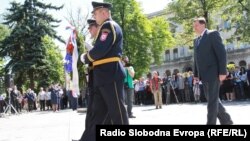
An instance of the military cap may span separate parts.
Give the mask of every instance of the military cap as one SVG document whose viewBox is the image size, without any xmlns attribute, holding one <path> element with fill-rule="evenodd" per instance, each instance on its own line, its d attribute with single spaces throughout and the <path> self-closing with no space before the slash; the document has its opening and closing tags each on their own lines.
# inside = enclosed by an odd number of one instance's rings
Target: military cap
<svg viewBox="0 0 250 141">
<path fill-rule="evenodd" d="M 93 9 L 92 13 L 96 10 L 100 8 L 104 8 L 111 9 L 112 8 L 112 4 L 103 2 L 97 2 L 93 1 L 92 3 Z"/>
<path fill-rule="evenodd" d="M 96 25 L 97 25 L 96 20 L 92 19 L 88 19 L 87 22 L 89 25 L 89 26 Z"/>
</svg>

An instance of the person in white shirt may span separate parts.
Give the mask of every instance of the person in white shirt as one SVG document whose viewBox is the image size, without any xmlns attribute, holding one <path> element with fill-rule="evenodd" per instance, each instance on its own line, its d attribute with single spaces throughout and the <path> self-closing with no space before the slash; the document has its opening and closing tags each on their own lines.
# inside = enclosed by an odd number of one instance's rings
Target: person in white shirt
<svg viewBox="0 0 250 141">
<path fill-rule="evenodd" d="M 51 93 L 47 87 L 45 94 L 45 100 L 46 102 L 47 110 L 52 109 L 51 100 Z"/>
<path fill-rule="evenodd" d="M 44 90 L 43 91 L 43 87 L 41 87 L 39 93 L 38 94 L 38 98 L 40 105 L 40 111 L 45 111 L 45 102 L 46 94 Z"/>
</svg>

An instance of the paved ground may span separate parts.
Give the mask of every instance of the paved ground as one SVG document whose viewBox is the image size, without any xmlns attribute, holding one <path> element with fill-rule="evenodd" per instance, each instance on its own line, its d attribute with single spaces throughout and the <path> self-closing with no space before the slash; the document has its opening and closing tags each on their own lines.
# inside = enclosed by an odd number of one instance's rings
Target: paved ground
<svg viewBox="0 0 250 141">
<path fill-rule="evenodd" d="M 85 113 L 77 113 L 76 111 L 68 110 L 63 110 L 56 113 L 50 111 L 42 112 L 38 111 L 30 113 L 24 113 L 19 115 L 15 115 L 7 116 L 0 118 L 0 141 L 69 141 L 72 139 L 79 139 L 84 129 Z M 137 117 L 134 119 L 130 119 L 130 124 L 154 124 L 158 125 L 163 124 L 167 125 L 172 124 L 182 124 L 187 125 L 202 124 L 206 124 L 206 106 L 204 102 L 199 104 L 173 104 L 168 106 L 164 105 L 162 109 L 155 109 L 155 106 L 135 106 L 133 109 L 134 115 Z M 229 113 L 230 113 L 235 124 L 245 124 L 250 125 L 250 101 L 243 101 L 241 102 L 224 102 L 224 104 Z"/>
</svg>

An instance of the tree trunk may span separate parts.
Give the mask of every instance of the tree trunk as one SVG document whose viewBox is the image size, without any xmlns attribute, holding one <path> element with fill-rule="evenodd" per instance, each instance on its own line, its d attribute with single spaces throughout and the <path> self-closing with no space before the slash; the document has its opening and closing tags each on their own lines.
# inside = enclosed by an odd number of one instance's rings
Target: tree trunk
<svg viewBox="0 0 250 141">
<path fill-rule="evenodd" d="M 23 75 L 24 77 L 24 72 L 20 72 L 16 80 L 16 85 L 19 90 L 21 89 L 23 84 L 24 84 Z"/>
<path fill-rule="evenodd" d="M 208 15 L 208 11 L 204 11 L 204 17 L 206 20 L 208 30 L 210 27 L 209 21 L 208 18 L 209 18 Z"/>
<path fill-rule="evenodd" d="M 34 70 L 32 69 L 33 70 L 29 70 L 29 75 L 28 73 L 30 81 L 29 88 L 31 88 L 33 91 L 35 86 L 34 79 Z"/>
</svg>

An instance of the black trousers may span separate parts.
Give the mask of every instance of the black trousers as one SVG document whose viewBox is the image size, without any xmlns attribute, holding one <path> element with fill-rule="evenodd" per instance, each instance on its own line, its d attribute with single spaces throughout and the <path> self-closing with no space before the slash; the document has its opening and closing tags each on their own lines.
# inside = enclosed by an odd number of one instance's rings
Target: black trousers
<svg viewBox="0 0 250 141">
<path fill-rule="evenodd" d="M 87 115 L 86 119 L 88 123 L 84 132 L 80 140 L 81 141 L 95 141 L 96 139 L 96 125 L 110 124 L 113 125 L 113 124 L 120 125 L 125 125 L 129 124 L 128 119 L 127 111 L 126 111 L 124 103 L 124 90 L 123 81 L 115 81 L 115 82 L 94 88 L 95 90 L 92 94 L 93 94 L 91 98 L 92 99 L 92 103 L 88 105 L 88 110 Z"/>
<path fill-rule="evenodd" d="M 5 106 L 4 100 L 0 100 L 0 113 L 3 113 L 4 111 L 4 104 Z"/>
<path fill-rule="evenodd" d="M 90 129 L 91 124 L 94 123 L 91 121 L 95 118 L 92 118 L 95 116 L 93 116 L 94 114 L 92 108 L 94 94 L 93 79 L 93 70 L 89 70 L 88 75 L 88 81 L 87 86 L 86 95 L 88 95 L 87 109 L 85 121 L 85 129 Z"/>
<path fill-rule="evenodd" d="M 40 100 L 40 111 L 45 111 L 45 100 Z"/>
<path fill-rule="evenodd" d="M 210 125 L 216 125 L 216 124 L 217 116 L 221 124 L 233 124 L 233 123 L 230 116 L 226 111 L 226 110 L 222 104 L 219 98 L 220 81 L 217 78 L 215 81 L 207 82 L 203 82 L 202 80 L 203 85 L 204 93 L 206 97 L 208 102 L 207 109 L 207 124 Z"/>
</svg>

